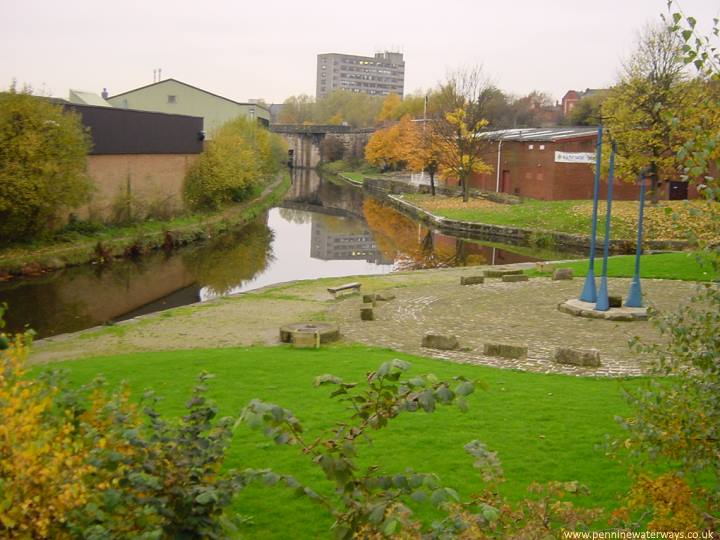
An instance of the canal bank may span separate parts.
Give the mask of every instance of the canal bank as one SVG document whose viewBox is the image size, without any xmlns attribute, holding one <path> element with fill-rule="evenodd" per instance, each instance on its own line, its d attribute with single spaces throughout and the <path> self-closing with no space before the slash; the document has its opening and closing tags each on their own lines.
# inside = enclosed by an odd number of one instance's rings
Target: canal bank
<svg viewBox="0 0 720 540">
<path fill-rule="evenodd" d="M 244 203 L 233 206 L 216 213 L 205 215 L 196 215 L 170 222 L 146 222 L 129 229 L 130 233 L 117 236 L 104 235 L 81 237 L 71 242 L 58 243 L 31 249 L 20 248 L 3 250 L 0 254 L 0 282 L 21 276 L 37 276 L 70 267 L 91 263 L 106 263 L 113 259 L 142 256 L 159 249 L 170 249 L 206 240 L 249 223 L 264 211 L 273 206 L 284 196 L 290 186 L 290 177 L 288 171 L 284 171 L 256 197 Z"/>
</svg>

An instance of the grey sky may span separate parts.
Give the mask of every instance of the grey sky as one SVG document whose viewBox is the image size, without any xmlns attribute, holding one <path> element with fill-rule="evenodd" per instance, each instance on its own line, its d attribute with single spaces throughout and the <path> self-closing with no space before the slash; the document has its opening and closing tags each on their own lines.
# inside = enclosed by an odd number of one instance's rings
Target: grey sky
<svg viewBox="0 0 720 540">
<path fill-rule="evenodd" d="M 112 95 L 151 83 L 154 69 L 160 67 L 163 74 L 240 101 L 255 97 L 278 103 L 291 94 L 315 93 L 316 54 L 330 52 L 371 55 L 378 50 L 401 50 L 406 59 L 406 92 L 434 86 L 450 70 L 479 63 L 500 88 L 520 95 L 539 88 L 558 100 L 566 90 L 608 86 L 615 80 L 621 59 L 632 49 L 637 31 L 665 11 L 666 0 L 607 0 L 590 2 L 579 0 L 427 0 L 406 1 L 274 0 L 248 2 L 225 0 L 149 0 L 112 3 L 83 0 L 0 0 L 0 88 L 7 88 L 13 79 L 55 96 L 66 97 L 69 88 L 99 91 L 106 86 Z M 704 23 L 704 30 L 720 10 L 720 0 L 680 0 L 681 9 Z"/>
</svg>

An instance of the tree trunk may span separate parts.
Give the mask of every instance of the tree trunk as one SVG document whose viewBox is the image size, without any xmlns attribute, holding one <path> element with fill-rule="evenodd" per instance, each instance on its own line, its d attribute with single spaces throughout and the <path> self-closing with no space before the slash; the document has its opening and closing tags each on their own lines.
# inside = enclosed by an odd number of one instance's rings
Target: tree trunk
<svg viewBox="0 0 720 540">
<path fill-rule="evenodd" d="M 467 255 L 466 242 L 462 239 L 456 237 L 455 250 L 455 262 L 457 266 L 467 266 Z"/>
<path fill-rule="evenodd" d="M 436 194 L 434 179 L 434 172 L 430 172 L 430 177 L 431 191 L 431 195 L 433 196 L 437 195 Z"/>
<path fill-rule="evenodd" d="M 657 172 L 657 166 L 654 162 L 650 167 L 650 178 L 651 182 L 650 187 L 651 203 L 654 207 L 658 204 L 659 198 L 659 180 Z"/>
<path fill-rule="evenodd" d="M 467 180 L 465 177 L 461 179 L 463 202 L 468 202 L 469 198 L 469 188 Z"/>
</svg>

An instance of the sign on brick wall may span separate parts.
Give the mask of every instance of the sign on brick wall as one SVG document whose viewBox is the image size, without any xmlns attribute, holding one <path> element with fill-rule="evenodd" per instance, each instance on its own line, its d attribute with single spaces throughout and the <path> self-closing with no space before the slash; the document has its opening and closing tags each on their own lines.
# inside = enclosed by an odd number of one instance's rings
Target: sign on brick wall
<svg viewBox="0 0 720 540">
<path fill-rule="evenodd" d="M 562 163 L 595 163 L 595 153 L 589 152 L 567 152 L 555 151 L 555 162 Z"/>
</svg>

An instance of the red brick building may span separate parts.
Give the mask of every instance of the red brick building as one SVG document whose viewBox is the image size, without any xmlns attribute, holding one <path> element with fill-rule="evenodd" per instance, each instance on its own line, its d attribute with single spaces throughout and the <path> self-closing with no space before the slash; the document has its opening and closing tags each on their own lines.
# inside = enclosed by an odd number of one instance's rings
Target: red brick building
<svg viewBox="0 0 720 540">
<path fill-rule="evenodd" d="M 563 117 L 567 118 L 572 110 L 576 104 L 581 99 L 581 95 L 577 91 L 573 90 L 568 90 L 563 97 L 561 102 L 562 112 Z"/>
<path fill-rule="evenodd" d="M 593 195 L 594 174 L 593 169 L 597 132 L 596 127 L 554 127 L 505 130 L 490 132 L 484 135 L 489 139 L 487 149 L 483 158 L 493 169 L 488 173 L 475 175 L 470 179 L 469 186 L 488 191 L 502 192 L 535 199 L 550 200 L 591 199 Z M 661 188 L 660 199 L 697 198 L 697 191 L 685 182 L 666 182 Z M 617 200 L 630 200 L 639 198 L 639 189 L 634 179 L 616 179 L 613 198 Z M 607 184 L 601 181 L 601 198 L 606 196 Z"/>
</svg>

